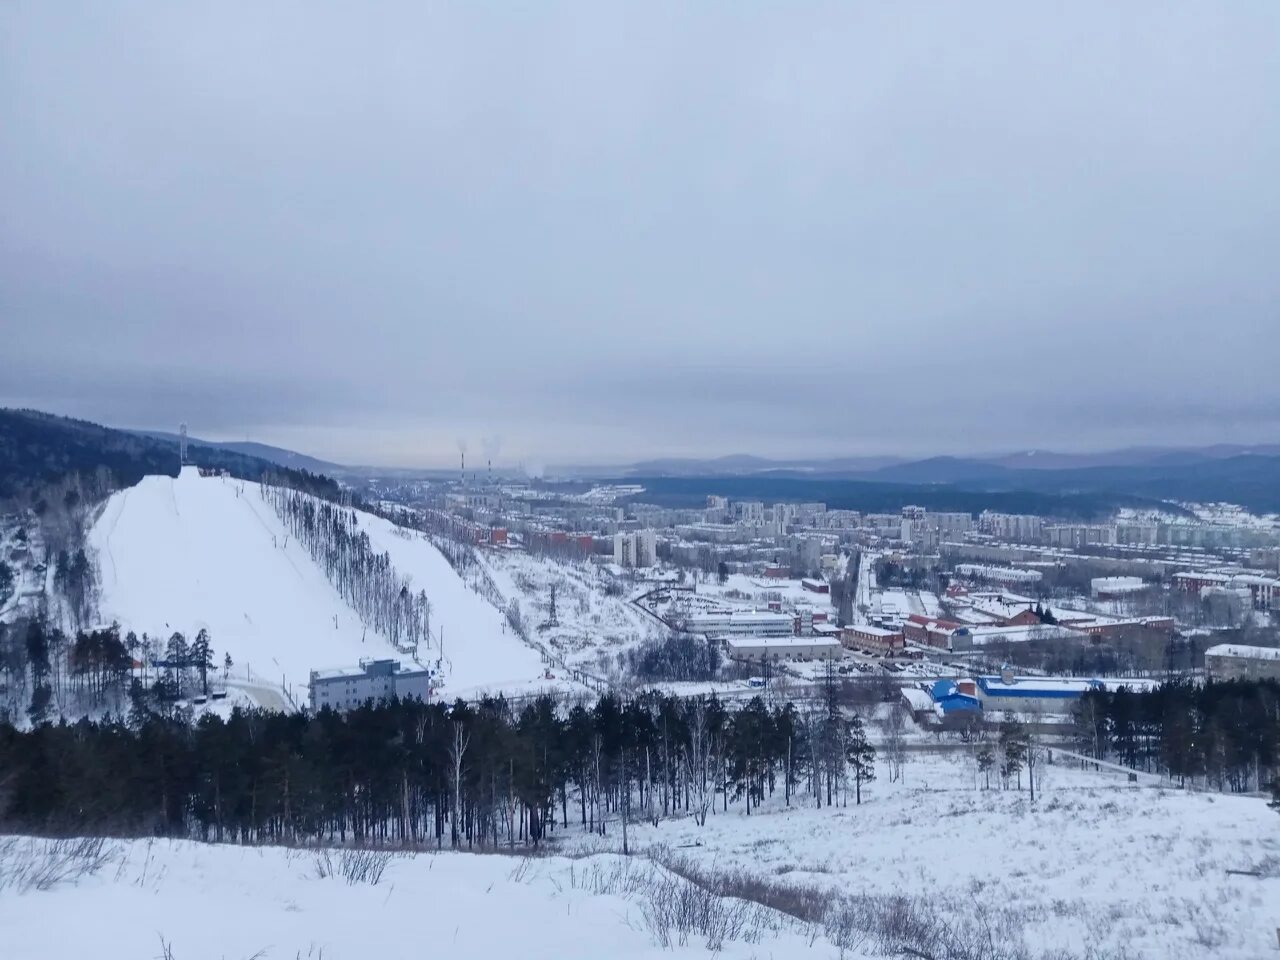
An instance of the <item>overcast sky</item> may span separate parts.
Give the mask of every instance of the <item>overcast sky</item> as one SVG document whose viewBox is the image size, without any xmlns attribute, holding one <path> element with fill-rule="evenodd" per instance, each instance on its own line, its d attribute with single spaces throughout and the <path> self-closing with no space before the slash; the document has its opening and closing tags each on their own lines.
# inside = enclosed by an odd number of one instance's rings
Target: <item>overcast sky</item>
<svg viewBox="0 0 1280 960">
<path fill-rule="evenodd" d="M 288 4 L 32 3 L 0 6 L 0 405 L 32 406 L 118 425 L 173 429 L 183 419 L 199 437 L 269 441 L 344 462 L 414 465 L 455 463 L 459 441 L 500 463 L 609 462 L 656 455 L 820 455 L 972 453 L 1035 447 L 1078 450 L 1142 443 L 1280 441 L 1280 3 L 700 3 Z"/>
</svg>

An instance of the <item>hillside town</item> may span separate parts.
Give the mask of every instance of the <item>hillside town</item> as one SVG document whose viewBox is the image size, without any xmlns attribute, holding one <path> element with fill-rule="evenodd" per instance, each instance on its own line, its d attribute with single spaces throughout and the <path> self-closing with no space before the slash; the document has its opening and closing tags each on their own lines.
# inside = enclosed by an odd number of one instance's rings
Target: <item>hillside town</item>
<svg viewBox="0 0 1280 960">
<path fill-rule="evenodd" d="M 1083 523 L 1031 515 L 930 511 L 910 504 L 893 513 L 861 513 L 810 502 L 737 501 L 711 493 L 700 508 L 651 505 L 638 485 L 599 484 L 571 493 L 550 484 L 464 475 L 455 480 L 379 489 L 385 508 L 409 513 L 439 535 L 469 545 L 489 568 L 521 570 L 518 602 L 535 610 L 553 651 L 579 667 L 618 682 L 635 682 L 604 640 L 582 650 L 560 645 L 557 636 L 578 614 L 551 590 L 559 570 L 590 584 L 596 596 L 580 607 L 595 617 L 582 627 L 618 631 L 617 643 L 692 637 L 716 645 L 724 659 L 723 675 L 770 682 L 816 683 L 829 668 L 852 680 L 892 678 L 918 707 L 920 690 L 931 696 L 937 719 L 966 706 L 980 712 L 1036 708 L 1069 720 L 1071 695 L 1107 682 L 1148 683 L 1180 677 L 1280 676 L 1275 656 L 1280 618 L 1280 521 L 1245 514 L 1231 523 L 1197 517 L 1195 504 L 1179 515 L 1136 517 L 1124 511 L 1108 520 Z M 639 626 L 625 616 L 601 622 L 600 606 L 643 611 Z M 933 695 L 959 689 L 964 701 Z"/>
</svg>

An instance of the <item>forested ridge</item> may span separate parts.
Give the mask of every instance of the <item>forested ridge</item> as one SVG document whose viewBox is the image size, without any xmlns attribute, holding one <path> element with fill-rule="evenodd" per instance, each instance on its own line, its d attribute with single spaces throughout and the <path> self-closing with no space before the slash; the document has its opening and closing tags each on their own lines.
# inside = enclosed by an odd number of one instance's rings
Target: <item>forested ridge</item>
<svg viewBox="0 0 1280 960">
<path fill-rule="evenodd" d="M 98 424 L 31 410 L 0 409 L 0 501 L 36 491 L 76 474 L 86 478 L 105 476 L 109 486 L 116 489 L 134 485 L 146 475 L 176 475 L 178 471 L 178 446 L 174 442 L 105 427 Z M 240 479 L 258 480 L 270 471 L 284 476 L 288 485 L 333 500 L 341 495 L 341 487 L 331 478 L 301 470 L 283 468 L 262 459 L 227 450 L 192 444 L 188 449 L 189 462 L 209 469 L 224 469 Z"/>
</svg>

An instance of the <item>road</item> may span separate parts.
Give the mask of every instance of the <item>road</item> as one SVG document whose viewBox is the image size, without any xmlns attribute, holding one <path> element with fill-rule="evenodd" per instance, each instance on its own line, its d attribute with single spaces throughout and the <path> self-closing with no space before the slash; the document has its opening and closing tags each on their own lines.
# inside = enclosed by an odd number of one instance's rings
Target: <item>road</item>
<svg viewBox="0 0 1280 960">
<path fill-rule="evenodd" d="M 288 713 L 295 712 L 294 708 L 285 697 L 279 688 L 267 684 L 248 681 L 230 679 L 225 682 L 227 687 L 243 691 L 253 700 L 256 706 L 277 712 Z"/>
</svg>

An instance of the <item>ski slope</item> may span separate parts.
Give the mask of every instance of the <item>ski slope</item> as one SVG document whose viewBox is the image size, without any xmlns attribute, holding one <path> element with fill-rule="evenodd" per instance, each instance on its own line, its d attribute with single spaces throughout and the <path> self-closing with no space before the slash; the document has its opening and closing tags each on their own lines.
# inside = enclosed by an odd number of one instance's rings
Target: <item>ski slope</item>
<svg viewBox="0 0 1280 960">
<path fill-rule="evenodd" d="M 96 552 L 101 584 L 100 613 L 102 620 L 119 622 L 122 629 L 164 638 L 179 630 L 190 638 L 202 627 L 210 631 L 218 664 L 229 651 L 236 665 L 232 673 L 290 685 L 301 703 L 311 669 L 355 664 L 361 657 L 391 657 L 407 662 L 384 638 L 365 628 L 337 593 L 308 552 L 289 535 L 255 483 L 201 475 L 189 466 L 177 477 L 151 476 L 111 497 L 89 532 L 89 543 Z M 380 549 L 390 549 L 397 570 L 426 592 L 433 606 L 433 624 L 445 627 L 444 694 L 451 695 L 455 689 L 532 682 L 543 672 L 539 655 L 506 630 L 499 612 L 467 588 L 436 549 L 424 540 L 403 540 L 385 520 L 362 513 L 361 522 Z M 438 657 L 435 650 L 419 654 L 424 661 Z"/>
<path fill-rule="evenodd" d="M 420 652 L 420 658 L 433 664 L 439 657 L 446 680 L 444 694 L 467 697 L 486 691 L 501 691 L 509 695 L 534 693 L 553 685 L 542 680 L 546 668 L 539 653 L 521 640 L 506 623 L 504 615 L 459 577 L 442 553 L 421 533 L 405 530 L 380 517 L 361 512 L 360 523 L 376 550 L 388 553 L 397 572 L 410 580 L 411 589 L 425 589 L 432 606 L 431 623 L 432 649 Z"/>
</svg>

